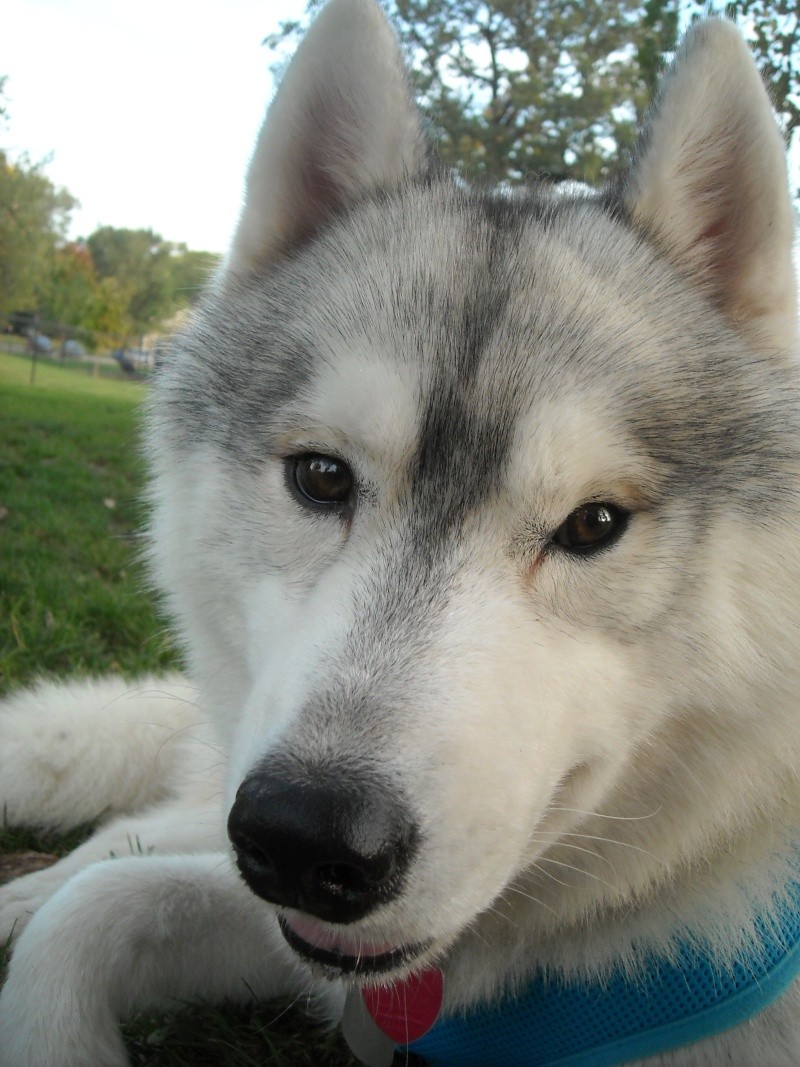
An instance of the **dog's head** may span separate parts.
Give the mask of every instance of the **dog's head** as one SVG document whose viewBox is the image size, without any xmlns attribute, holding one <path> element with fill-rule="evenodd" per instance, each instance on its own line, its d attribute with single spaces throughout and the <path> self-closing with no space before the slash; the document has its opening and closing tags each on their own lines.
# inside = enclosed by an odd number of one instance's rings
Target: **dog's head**
<svg viewBox="0 0 800 1067">
<path fill-rule="evenodd" d="M 552 922 L 642 893 L 677 856 L 691 856 L 743 815 L 730 789 L 760 797 L 758 774 L 730 783 L 735 750 L 747 764 L 746 741 L 798 754 L 782 718 L 783 678 L 796 669 L 786 631 L 798 623 L 797 565 L 784 540 L 797 512 L 796 390 L 789 354 L 796 339 L 790 220 L 781 142 L 755 67 L 733 26 L 715 21 L 694 29 L 680 52 L 630 169 L 604 194 L 487 195 L 452 182 L 430 165 L 393 36 L 373 0 L 331 0 L 288 69 L 256 146 L 242 219 L 225 267 L 154 391 L 156 568 L 183 628 L 195 673 L 230 745 L 229 830 L 242 872 L 254 891 L 280 907 L 284 932 L 298 952 L 344 971 L 387 973 L 449 945 L 481 916 Z"/>
</svg>

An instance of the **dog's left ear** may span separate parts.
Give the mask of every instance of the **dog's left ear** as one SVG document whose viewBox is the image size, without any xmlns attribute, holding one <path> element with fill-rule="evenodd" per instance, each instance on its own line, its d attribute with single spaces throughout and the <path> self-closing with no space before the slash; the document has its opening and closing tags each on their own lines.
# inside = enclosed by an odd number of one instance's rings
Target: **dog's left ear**
<svg viewBox="0 0 800 1067">
<path fill-rule="evenodd" d="M 258 270 L 329 222 L 336 214 L 363 195 L 382 187 L 389 187 L 422 170 L 428 152 L 396 39 L 376 0 L 329 0 L 301 43 L 285 73 L 261 130 L 248 173 L 245 205 L 226 265 L 235 274 Z"/>
<path fill-rule="evenodd" d="M 741 35 L 732 23 L 711 19 L 694 26 L 686 36 L 670 71 L 666 74 L 648 126 L 643 132 L 623 194 L 625 207 L 634 220 L 651 233 L 677 265 L 692 274 L 761 350 L 768 349 L 781 359 L 791 359 L 797 344 L 797 293 L 792 261 L 794 220 L 787 180 L 784 146 L 762 80 Z"/>
</svg>

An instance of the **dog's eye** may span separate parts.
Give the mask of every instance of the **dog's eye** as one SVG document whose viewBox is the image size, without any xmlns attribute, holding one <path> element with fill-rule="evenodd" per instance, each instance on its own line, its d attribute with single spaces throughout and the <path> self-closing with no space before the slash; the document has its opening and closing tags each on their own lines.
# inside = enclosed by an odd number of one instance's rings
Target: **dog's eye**
<svg viewBox="0 0 800 1067">
<path fill-rule="evenodd" d="M 621 536 L 627 526 L 631 514 L 616 505 L 601 502 L 583 504 L 570 514 L 553 534 L 552 543 L 573 554 L 587 555 L 608 547 Z"/>
<path fill-rule="evenodd" d="M 301 503 L 321 507 L 340 507 L 348 503 L 353 491 L 353 478 L 350 468 L 342 461 L 334 457 L 320 454 L 307 454 L 287 458 L 287 474 L 290 485 L 295 491 Z"/>
</svg>

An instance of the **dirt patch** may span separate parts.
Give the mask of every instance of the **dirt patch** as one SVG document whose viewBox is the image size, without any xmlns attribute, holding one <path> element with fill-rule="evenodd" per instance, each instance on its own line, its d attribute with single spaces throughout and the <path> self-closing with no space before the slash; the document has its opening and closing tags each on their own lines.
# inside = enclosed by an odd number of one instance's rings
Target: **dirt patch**
<svg viewBox="0 0 800 1067">
<path fill-rule="evenodd" d="M 20 876 L 49 867 L 57 861 L 59 857 L 53 854 L 29 851 L 7 853 L 0 855 L 0 886 Z"/>
</svg>

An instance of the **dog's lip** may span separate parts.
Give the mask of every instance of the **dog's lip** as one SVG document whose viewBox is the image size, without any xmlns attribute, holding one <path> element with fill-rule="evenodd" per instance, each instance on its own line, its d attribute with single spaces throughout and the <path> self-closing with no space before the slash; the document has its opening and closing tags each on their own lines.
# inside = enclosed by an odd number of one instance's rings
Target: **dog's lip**
<svg viewBox="0 0 800 1067">
<path fill-rule="evenodd" d="M 382 974 L 395 970 L 415 960 L 429 947 L 429 942 L 398 946 L 395 942 L 373 941 L 341 931 L 306 915 L 282 913 L 278 917 L 280 930 L 290 947 L 299 955 L 311 962 L 337 972 L 356 976 Z"/>
</svg>

